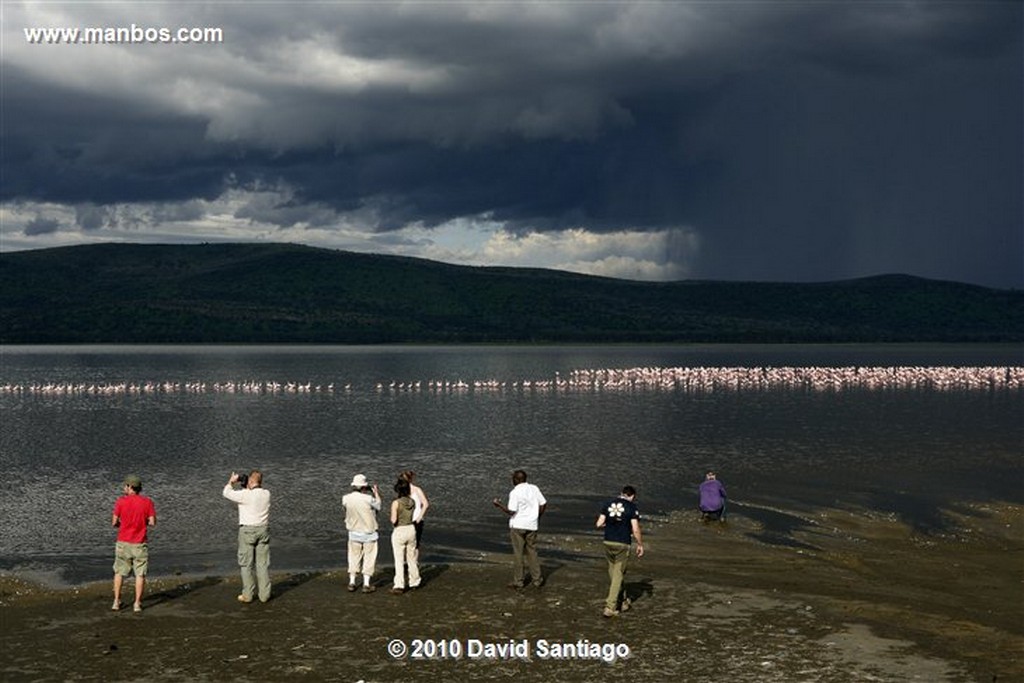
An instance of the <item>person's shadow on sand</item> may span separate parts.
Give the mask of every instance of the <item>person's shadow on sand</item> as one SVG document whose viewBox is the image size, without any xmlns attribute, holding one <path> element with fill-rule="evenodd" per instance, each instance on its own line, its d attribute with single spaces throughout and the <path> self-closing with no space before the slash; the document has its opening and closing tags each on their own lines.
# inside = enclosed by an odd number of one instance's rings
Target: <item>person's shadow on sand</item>
<svg viewBox="0 0 1024 683">
<path fill-rule="evenodd" d="M 432 581 L 440 576 L 450 568 L 450 564 L 429 564 L 420 567 L 420 575 L 421 581 L 419 588 L 425 587 Z M 384 574 L 374 581 L 375 584 L 392 585 L 395 573 L 393 569 L 389 574 Z"/>
<path fill-rule="evenodd" d="M 174 600 L 203 589 L 225 583 L 224 577 L 210 576 L 194 581 L 187 581 L 171 588 L 153 594 L 147 597 L 145 602 L 148 607 L 154 607 Z M 274 577 L 271 599 L 277 598 L 315 578 L 321 574 L 314 572 L 303 572 L 283 577 Z"/>
<path fill-rule="evenodd" d="M 221 577 L 213 576 L 209 576 L 202 579 L 194 581 L 188 581 L 173 587 L 148 596 L 146 600 L 146 604 L 151 607 L 171 601 L 185 596 L 191 593 L 202 589 L 220 584 L 223 581 Z"/>
<path fill-rule="evenodd" d="M 636 602 L 643 597 L 653 598 L 654 589 L 653 580 L 648 577 L 639 581 L 624 584 L 624 596 L 632 602 Z"/>
<path fill-rule="evenodd" d="M 565 566 L 562 562 L 555 564 L 542 564 L 542 575 L 544 584 L 547 584 L 557 572 Z"/>
<path fill-rule="evenodd" d="M 322 575 L 324 572 L 302 572 L 282 578 L 275 578 L 272 586 L 271 599 L 278 598 L 290 591 Z"/>
</svg>

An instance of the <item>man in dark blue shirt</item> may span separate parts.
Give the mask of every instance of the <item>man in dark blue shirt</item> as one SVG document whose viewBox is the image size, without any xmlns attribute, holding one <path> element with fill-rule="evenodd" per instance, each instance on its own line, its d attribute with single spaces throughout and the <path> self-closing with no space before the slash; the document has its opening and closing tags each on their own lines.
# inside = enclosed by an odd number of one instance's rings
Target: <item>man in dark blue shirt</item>
<svg viewBox="0 0 1024 683">
<path fill-rule="evenodd" d="M 640 513 L 635 503 L 636 491 L 632 486 L 626 485 L 618 497 L 605 503 L 601 509 L 596 522 L 596 528 L 604 528 L 604 541 L 610 581 L 610 585 L 603 616 L 613 617 L 630 608 L 630 601 L 624 590 L 623 582 L 630 550 L 631 538 L 636 538 L 636 554 L 638 558 L 643 556 L 644 552 L 641 529 L 639 523 Z"/>
</svg>

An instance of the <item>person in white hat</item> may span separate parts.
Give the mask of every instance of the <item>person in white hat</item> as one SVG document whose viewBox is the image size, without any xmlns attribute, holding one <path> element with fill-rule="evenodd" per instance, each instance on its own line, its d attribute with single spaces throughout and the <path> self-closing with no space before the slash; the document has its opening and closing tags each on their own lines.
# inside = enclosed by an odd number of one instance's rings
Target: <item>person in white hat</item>
<svg viewBox="0 0 1024 683">
<path fill-rule="evenodd" d="M 377 484 L 369 485 L 364 474 L 356 474 L 351 483 L 352 491 L 341 498 L 345 512 L 345 521 L 348 534 L 348 569 L 349 577 L 348 592 L 357 591 L 357 579 L 361 572 L 363 579 L 362 592 L 371 593 L 377 589 L 372 582 L 378 550 L 378 524 L 376 513 L 381 510 L 382 504 Z"/>
</svg>

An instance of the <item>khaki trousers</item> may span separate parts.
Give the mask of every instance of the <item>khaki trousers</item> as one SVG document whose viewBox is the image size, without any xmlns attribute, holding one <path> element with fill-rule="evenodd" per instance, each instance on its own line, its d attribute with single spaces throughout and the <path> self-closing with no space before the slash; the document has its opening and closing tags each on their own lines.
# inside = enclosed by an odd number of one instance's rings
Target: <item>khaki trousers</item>
<svg viewBox="0 0 1024 683">
<path fill-rule="evenodd" d="M 265 602 L 271 598 L 271 583 L 269 571 L 270 561 L 270 537 L 267 526 L 250 526 L 244 525 L 239 527 L 238 538 L 238 562 L 240 567 L 242 584 L 242 595 L 251 600 L 258 595 L 260 601 Z"/>
<path fill-rule="evenodd" d="M 378 541 L 373 541 L 362 543 L 349 540 L 348 545 L 348 571 L 349 575 L 361 573 L 368 576 L 373 576 L 378 552 Z"/>
<path fill-rule="evenodd" d="M 538 586 L 542 581 L 541 569 L 536 548 L 537 531 L 511 528 L 510 535 L 514 558 L 513 575 L 513 582 L 521 587 L 524 583 L 524 562 L 528 566 L 533 583 Z"/>
<path fill-rule="evenodd" d="M 394 587 L 400 589 L 405 589 L 405 571 L 408 570 L 408 587 L 413 588 L 418 587 L 421 582 L 418 565 L 416 546 L 416 528 L 410 524 L 395 527 L 392 533 L 391 540 L 395 566 Z"/>
<path fill-rule="evenodd" d="M 609 591 L 606 600 L 606 608 L 612 610 L 618 610 L 623 596 L 623 586 L 629 555 L 630 545 L 616 542 L 606 541 L 604 543 L 606 557 L 608 564 L 608 573 L 610 581 Z"/>
</svg>

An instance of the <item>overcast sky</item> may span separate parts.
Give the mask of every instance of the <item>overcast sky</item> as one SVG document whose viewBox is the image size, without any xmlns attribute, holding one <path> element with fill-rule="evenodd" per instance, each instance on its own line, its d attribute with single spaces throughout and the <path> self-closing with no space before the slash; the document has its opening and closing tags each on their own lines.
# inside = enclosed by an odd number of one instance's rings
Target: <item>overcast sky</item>
<svg viewBox="0 0 1024 683">
<path fill-rule="evenodd" d="M 1024 46 L 1024 3 L 972 2 L 701 2 L 31 3 L 2 2 L 2 251 L 106 241 L 185 243 L 223 241 L 292 242 L 339 249 L 408 255 L 467 265 L 542 266 L 624 278 L 824 281 L 895 272 L 1002 287 L 1024 287 Z M 212 44 L 30 44 L 24 30 L 39 27 L 130 27 L 222 27 L 224 42 Z"/>
</svg>

